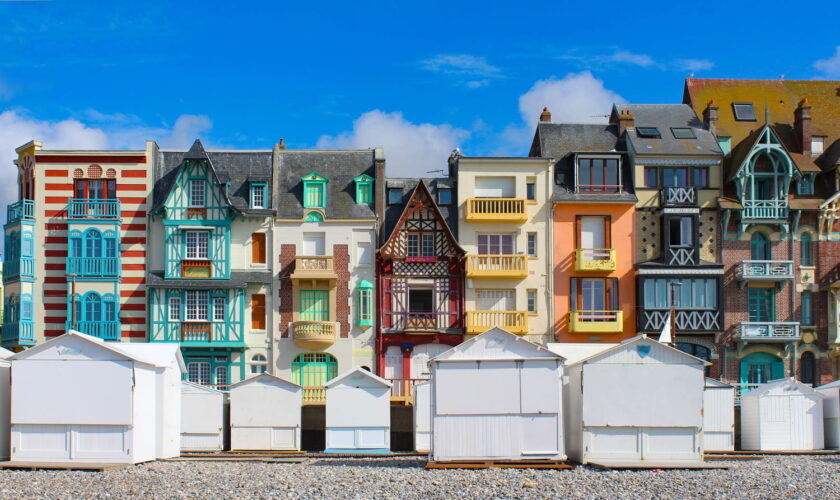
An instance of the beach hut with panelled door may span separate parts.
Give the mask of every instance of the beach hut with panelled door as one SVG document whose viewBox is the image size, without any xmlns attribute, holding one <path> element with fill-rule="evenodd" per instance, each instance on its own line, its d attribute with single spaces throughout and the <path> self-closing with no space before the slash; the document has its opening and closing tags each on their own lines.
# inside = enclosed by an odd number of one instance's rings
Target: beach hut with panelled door
<svg viewBox="0 0 840 500">
<path fill-rule="evenodd" d="M 703 422 L 703 445 L 704 452 L 715 451 L 733 451 L 735 438 L 734 411 L 734 403 L 735 395 L 733 386 L 710 378 L 706 378 L 704 391 Z"/>
<path fill-rule="evenodd" d="M 187 381 L 182 381 L 181 390 L 182 399 L 181 432 L 181 450 L 199 451 L 222 450 L 224 446 L 224 393 L 210 387 L 204 386 Z"/>
<path fill-rule="evenodd" d="M 704 368 L 708 363 L 670 346 L 640 335 L 617 344 L 548 344 L 551 350 L 567 358 L 564 408 L 566 420 L 566 447 L 570 458 L 582 463 L 593 463 L 605 465 L 639 465 L 648 467 L 697 464 L 702 463 Z"/>
<path fill-rule="evenodd" d="M 764 384 L 741 396 L 741 449 L 746 450 L 773 451 L 799 451 L 818 450 L 824 448 L 823 419 L 823 394 L 793 378 L 775 380 Z"/>
<path fill-rule="evenodd" d="M 824 396 L 823 403 L 824 425 L 824 447 L 832 449 L 836 449 L 840 448 L 840 380 L 820 386 L 816 390 Z"/>
<path fill-rule="evenodd" d="M 360 367 L 336 377 L 326 384 L 326 453 L 390 453 L 390 397 L 391 383 Z"/>
<path fill-rule="evenodd" d="M 302 390 L 301 386 L 269 374 L 265 373 L 233 385 L 230 392 L 231 422 L 231 450 L 281 450 L 288 451 L 301 449 L 301 422 Z"/>
<path fill-rule="evenodd" d="M 8 460 L 10 455 L 10 370 L 10 362 L 6 359 L 15 353 L 4 348 L 0 347 L 0 461 Z"/>
<path fill-rule="evenodd" d="M 413 415 L 415 432 L 414 431 L 415 451 L 421 453 L 428 453 L 431 449 L 431 382 L 417 383 L 414 389 L 414 411 Z"/>
<path fill-rule="evenodd" d="M 11 461 L 16 462 L 54 462 L 137 463 L 163 458 L 177 457 L 180 453 L 181 379 L 185 366 L 177 344 L 136 344 L 108 342 L 77 332 L 70 332 L 9 357 L 12 366 L 11 405 Z"/>
<path fill-rule="evenodd" d="M 495 327 L 431 359 L 431 428 L 432 440 L 431 459 L 435 461 L 481 460 L 528 460 L 532 459 L 565 460 L 563 432 L 562 383 L 563 357 L 498 327 Z"/>
</svg>

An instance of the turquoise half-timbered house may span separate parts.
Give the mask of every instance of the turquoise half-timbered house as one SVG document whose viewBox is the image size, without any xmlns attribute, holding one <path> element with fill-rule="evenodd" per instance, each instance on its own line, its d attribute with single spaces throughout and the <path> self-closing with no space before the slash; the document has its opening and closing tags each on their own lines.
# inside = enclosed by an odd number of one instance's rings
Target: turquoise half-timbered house
<svg viewBox="0 0 840 500">
<path fill-rule="evenodd" d="M 271 239 L 272 212 L 267 188 L 271 178 L 272 154 L 271 150 L 240 152 L 207 152 L 197 140 L 188 152 L 161 151 L 157 156 L 155 197 L 157 202 L 150 214 L 150 268 L 148 286 L 150 342 L 179 342 L 188 368 L 186 378 L 192 382 L 224 388 L 253 374 L 263 373 L 267 364 L 270 333 L 266 303 L 270 296 L 271 278 L 267 244 Z"/>
</svg>

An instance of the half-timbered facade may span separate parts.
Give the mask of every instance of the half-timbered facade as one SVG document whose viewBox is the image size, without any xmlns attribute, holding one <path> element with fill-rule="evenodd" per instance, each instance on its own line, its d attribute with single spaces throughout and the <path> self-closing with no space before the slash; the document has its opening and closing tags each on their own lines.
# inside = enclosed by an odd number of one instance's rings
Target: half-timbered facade
<svg viewBox="0 0 840 500">
<path fill-rule="evenodd" d="M 410 399 L 415 381 L 429 378 L 427 360 L 462 342 L 465 330 L 464 289 L 465 252 L 458 244 L 453 232 L 457 219 L 453 182 L 447 178 L 433 179 L 388 179 L 386 189 L 387 204 L 381 245 L 377 253 L 377 335 L 376 339 L 377 373 L 394 384 L 393 396 Z"/>
<path fill-rule="evenodd" d="M 269 265 L 272 209 L 270 194 L 272 151 L 205 151 L 199 140 L 187 151 L 155 151 L 155 204 L 150 213 L 150 270 L 147 276 L 150 342 L 179 342 L 188 369 L 187 378 L 192 382 L 224 388 L 249 376 L 265 371 L 269 354 L 270 329 L 267 321 L 267 304 L 271 296 L 271 273 Z"/>
</svg>

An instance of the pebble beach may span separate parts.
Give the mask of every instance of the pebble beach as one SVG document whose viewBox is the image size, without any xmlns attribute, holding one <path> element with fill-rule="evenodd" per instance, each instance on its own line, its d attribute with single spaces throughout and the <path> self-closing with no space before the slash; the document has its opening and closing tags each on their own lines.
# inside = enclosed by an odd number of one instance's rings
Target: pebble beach
<svg viewBox="0 0 840 500">
<path fill-rule="evenodd" d="M 757 461 L 719 462 L 732 466 L 727 470 L 604 470 L 588 467 L 560 471 L 516 469 L 460 470 L 424 470 L 425 460 L 417 458 L 307 458 L 301 463 L 213 462 L 156 462 L 103 472 L 0 470 L 0 497 L 67 499 L 90 498 L 149 498 L 162 499 L 203 498 L 348 498 L 352 499 L 499 498 L 720 498 L 735 499 L 784 498 L 788 499 L 811 498 L 827 499 L 840 498 L 840 455 L 822 456 L 769 456 Z"/>
</svg>

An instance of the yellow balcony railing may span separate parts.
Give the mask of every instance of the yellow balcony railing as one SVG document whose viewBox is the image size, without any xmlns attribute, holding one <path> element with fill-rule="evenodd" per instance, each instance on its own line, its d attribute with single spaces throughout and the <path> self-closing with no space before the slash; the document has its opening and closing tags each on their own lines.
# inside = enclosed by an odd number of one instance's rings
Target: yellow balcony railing
<svg viewBox="0 0 840 500">
<path fill-rule="evenodd" d="M 469 255 L 467 258 L 467 277 L 472 278 L 523 278 L 528 276 L 528 257 L 524 255 Z"/>
<path fill-rule="evenodd" d="M 500 222 L 525 222 L 527 219 L 527 204 L 525 199 L 515 198 L 471 198 L 467 200 L 466 211 L 466 220 L 473 222 L 495 221 Z"/>
<path fill-rule="evenodd" d="M 570 312 L 569 329 L 571 333 L 619 333 L 623 331 L 623 311 L 605 310 L 580 310 Z"/>
<path fill-rule="evenodd" d="M 593 249 L 585 248 L 575 250 L 575 271 L 612 271 L 616 270 L 616 250 L 611 248 L 603 249 Z"/>
<path fill-rule="evenodd" d="M 326 401 L 326 394 L 324 386 L 302 386 L 302 402 L 304 405 L 308 404 L 323 405 Z"/>
<path fill-rule="evenodd" d="M 496 326 L 504 329 L 512 333 L 520 334 L 524 334 L 528 333 L 528 314 L 524 311 L 467 311 L 467 333 L 472 334 L 482 333 Z"/>
<path fill-rule="evenodd" d="M 335 342 L 336 336 L 336 325 L 334 322 L 314 321 L 298 321 L 293 323 L 293 339 L 296 345 L 304 349 L 315 350 L 320 350 L 329 347 Z"/>
<path fill-rule="evenodd" d="M 332 256 L 296 256 L 295 269 L 291 277 L 293 280 L 306 279 L 324 279 L 333 280 L 338 279 L 334 269 Z"/>
</svg>

